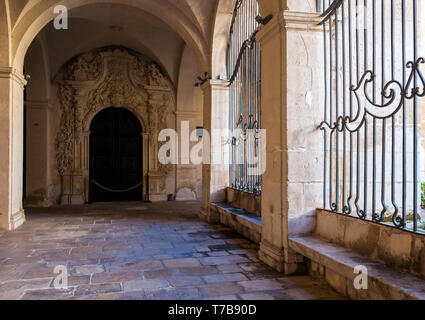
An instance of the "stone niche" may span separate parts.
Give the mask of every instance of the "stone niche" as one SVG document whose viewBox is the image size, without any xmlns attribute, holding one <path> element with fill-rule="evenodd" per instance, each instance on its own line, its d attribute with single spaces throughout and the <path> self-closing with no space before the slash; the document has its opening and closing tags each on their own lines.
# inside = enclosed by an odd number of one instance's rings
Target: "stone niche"
<svg viewBox="0 0 425 320">
<path fill-rule="evenodd" d="M 64 205 L 86 203 L 89 199 L 89 176 L 90 124 L 95 115 L 102 110 L 111 106 L 126 108 L 135 114 L 140 121 L 143 129 L 143 200 L 166 201 L 169 191 L 166 187 L 166 181 L 170 180 L 175 173 L 174 165 L 165 166 L 160 164 L 158 160 L 158 135 L 161 130 L 167 128 L 175 128 L 175 111 L 176 107 L 174 90 L 170 81 L 156 64 L 143 56 L 123 48 L 103 48 L 77 56 L 64 66 L 55 79 L 57 85 L 61 116 L 60 126 L 55 143 L 56 164 L 61 183 L 60 203 Z"/>
</svg>

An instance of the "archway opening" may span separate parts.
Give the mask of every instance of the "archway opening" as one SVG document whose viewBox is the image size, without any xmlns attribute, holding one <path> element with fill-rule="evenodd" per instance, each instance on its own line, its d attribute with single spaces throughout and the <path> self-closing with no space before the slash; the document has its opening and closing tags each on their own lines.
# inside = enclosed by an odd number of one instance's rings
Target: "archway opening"
<svg viewBox="0 0 425 320">
<path fill-rule="evenodd" d="M 134 201 L 142 201 L 143 197 L 143 167 L 142 128 L 139 119 L 131 112 L 123 108 L 110 107 L 98 113 L 92 121 L 90 129 L 90 187 L 89 196 L 90 202 Z"/>
</svg>

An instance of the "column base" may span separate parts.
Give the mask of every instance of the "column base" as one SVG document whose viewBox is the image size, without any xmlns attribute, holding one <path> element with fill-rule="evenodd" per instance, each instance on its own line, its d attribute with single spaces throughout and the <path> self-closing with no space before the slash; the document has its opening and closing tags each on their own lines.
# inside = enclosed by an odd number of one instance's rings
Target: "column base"
<svg viewBox="0 0 425 320">
<path fill-rule="evenodd" d="M 299 274 L 305 274 L 305 267 L 302 261 L 298 261 L 298 257 L 295 252 L 282 247 L 278 247 L 272 244 L 265 240 L 262 240 L 258 254 L 259 259 L 266 264 L 277 271 L 285 273 L 286 275 Z"/>
<path fill-rule="evenodd" d="M 8 230 L 11 231 L 13 231 L 17 229 L 25 223 L 26 219 L 24 210 L 23 209 L 11 215 L 9 222 Z"/>
<path fill-rule="evenodd" d="M 210 224 L 219 224 L 220 222 L 220 214 L 217 212 L 213 212 L 213 211 L 209 205 L 208 208 L 209 209 L 202 208 L 200 209 L 199 218 L 204 221 L 205 221 Z"/>
<path fill-rule="evenodd" d="M 258 256 L 260 260 L 272 268 L 279 272 L 283 272 L 284 270 L 284 249 L 282 248 L 277 247 L 265 240 L 262 240 L 260 244 L 260 249 L 258 253 Z"/>
</svg>

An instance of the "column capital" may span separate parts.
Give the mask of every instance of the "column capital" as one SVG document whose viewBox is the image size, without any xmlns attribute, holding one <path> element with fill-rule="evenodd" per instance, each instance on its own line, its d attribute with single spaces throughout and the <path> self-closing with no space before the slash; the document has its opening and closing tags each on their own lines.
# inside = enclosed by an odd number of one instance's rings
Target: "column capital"
<svg viewBox="0 0 425 320">
<path fill-rule="evenodd" d="M 217 90 L 228 90 L 228 87 L 230 83 L 228 80 L 208 80 L 208 81 L 201 85 L 201 89 L 205 92 L 205 91 L 210 89 Z"/>
<path fill-rule="evenodd" d="M 24 75 L 20 73 L 15 69 L 11 67 L 0 67 L 0 78 L 4 78 L 11 79 L 17 83 L 23 88 L 27 85 L 27 80 L 26 80 Z"/>
</svg>

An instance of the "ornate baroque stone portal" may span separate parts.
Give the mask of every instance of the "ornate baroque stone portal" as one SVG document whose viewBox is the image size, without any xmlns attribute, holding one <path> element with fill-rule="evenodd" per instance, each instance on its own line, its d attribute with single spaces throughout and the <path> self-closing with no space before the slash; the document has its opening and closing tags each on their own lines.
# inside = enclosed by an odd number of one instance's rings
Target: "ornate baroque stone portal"
<svg viewBox="0 0 425 320">
<path fill-rule="evenodd" d="M 71 61 L 62 69 L 57 78 L 59 99 L 62 113 L 60 129 L 55 143 L 57 167 L 61 178 L 62 187 L 61 204 L 81 204 L 88 201 L 90 184 L 89 177 L 89 160 L 90 124 L 95 115 L 102 110 L 112 106 L 125 108 L 133 112 L 141 122 L 143 130 L 143 171 L 144 183 L 143 200 L 159 201 L 167 199 L 165 184 L 166 178 L 173 167 L 160 165 L 158 161 L 158 135 L 161 129 L 174 127 L 174 119 L 175 103 L 174 92 L 169 80 L 163 75 L 157 65 L 141 55 L 122 48 L 109 48 L 94 51 L 80 55 Z"/>
</svg>

